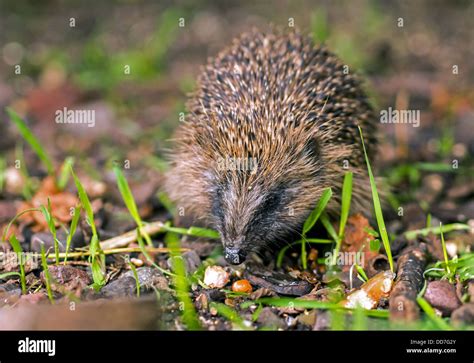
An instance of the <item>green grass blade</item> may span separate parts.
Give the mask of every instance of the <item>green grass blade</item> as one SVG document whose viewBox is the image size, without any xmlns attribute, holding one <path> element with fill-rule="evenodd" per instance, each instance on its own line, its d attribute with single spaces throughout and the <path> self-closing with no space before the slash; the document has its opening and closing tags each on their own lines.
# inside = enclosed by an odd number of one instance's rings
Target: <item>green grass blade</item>
<svg viewBox="0 0 474 363">
<path fill-rule="evenodd" d="M 446 245 L 444 238 L 444 235 L 442 231 L 442 224 L 440 221 L 441 238 L 443 253 L 444 258 L 445 262 L 445 268 L 446 272 L 448 275 L 449 276 L 451 272 L 450 269 L 449 264 L 449 260 Z"/>
<path fill-rule="evenodd" d="M 93 235 L 91 239 L 90 246 L 90 254 L 89 259 L 91 263 L 91 267 L 93 279 L 93 287 L 96 291 L 100 290 L 102 286 L 104 286 L 106 282 L 105 273 L 105 256 L 100 248 L 99 240 L 97 235 Z"/>
<path fill-rule="evenodd" d="M 24 264 L 25 262 L 23 258 L 23 251 L 20 243 L 14 234 L 10 238 L 10 243 L 14 251 L 17 255 L 20 271 L 20 277 L 22 293 L 26 295 L 26 284 L 25 271 Z"/>
<path fill-rule="evenodd" d="M 354 318 L 352 326 L 352 330 L 361 331 L 367 330 L 367 317 L 364 313 L 364 309 L 359 306 L 358 305 L 355 309 L 354 314 Z"/>
<path fill-rule="evenodd" d="M 219 239 L 220 235 L 217 231 L 209 229 L 198 227 L 191 227 L 187 229 L 185 228 L 174 227 L 167 225 L 163 225 L 163 229 L 167 231 L 184 235 L 199 237 L 203 237 L 213 239 Z"/>
<path fill-rule="evenodd" d="M 82 209 L 80 205 L 79 206 L 74 208 L 73 215 L 69 232 L 67 237 L 66 244 L 65 256 L 64 259 L 63 264 L 66 264 L 69 251 L 72 240 L 73 237 L 76 231 L 78 223 L 80 218 L 81 210 Z"/>
<path fill-rule="evenodd" d="M 422 297 L 417 297 L 417 301 L 419 305 L 422 309 L 427 315 L 428 317 L 439 329 L 444 330 L 452 330 L 451 326 L 441 318 L 437 315 L 432 306 Z"/>
<path fill-rule="evenodd" d="M 132 262 L 129 262 L 129 265 L 132 271 L 133 275 L 135 279 L 136 285 L 136 294 L 139 299 L 140 296 L 140 290 L 141 288 L 138 275 L 137 270 L 135 266 Z"/>
<path fill-rule="evenodd" d="M 332 192 L 331 188 L 326 188 L 323 192 L 319 201 L 316 207 L 310 214 L 306 220 L 303 226 L 303 235 L 304 235 L 310 231 L 317 221 L 321 214 L 324 210 L 327 204 L 332 196 Z"/>
<path fill-rule="evenodd" d="M 174 274 L 164 269 L 157 265 L 146 249 L 145 244 L 141 235 L 137 229 L 137 239 L 139 247 L 142 253 L 150 264 L 158 270 L 164 274 L 170 276 L 175 276 Z"/>
<path fill-rule="evenodd" d="M 276 264 L 279 269 L 282 265 L 283 258 L 287 250 L 292 247 L 296 245 L 300 244 L 304 242 L 306 243 L 323 244 L 332 244 L 333 242 L 332 240 L 326 239 L 306 238 L 308 239 L 303 240 L 303 239 L 293 242 L 283 247 L 279 252 L 277 256 Z"/>
<path fill-rule="evenodd" d="M 22 190 L 22 194 L 25 200 L 31 200 L 33 194 L 33 190 L 31 180 L 26 163 L 24 157 L 23 147 L 22 143 L 18 143 L 15 148 L 15 157 L 18 161 L 20 166 L 19 169 L 22 176 L 24 180 L 24 184 Z"/>
<path fill-rule="evenodd" d="M 86 219 L 92 230 L 92 236 L 89 248 L 90 253 L 89 260 L 91 264 L 93 282 L 93 288 L 97 291 L 106 283 L 105 272 L 105 256 L 100 246 L 97 230 L 95 225 L 93 209 L 88 196 L 83 186 L 71 167 L 70 169 L 76 186 L 81 204 L 86 213 Z"/>
<path fill-rule="evenodd" d="M 239 305 L 243 308 L 247 308 L 251 305 L 260 304 L 268 305 L 278 307 L 288 307 L 308 309 L 336 310 L 349 311 L 354 311 L 354 309 L 344 307 L 336 303 L 331 302 L 327 302 L 315 300 L 305 300 L 296 298 L 272 297 L 266 297 L 257 300 L 247 301 Z M 369 310 L 363 309 L 364 313 L 368 316 L 379 318 L 389 318 L 389 310 Z"/>
<path fill-rule="evenodd" d="M 323 192 L 319 201 L 316 207 L 310 214 L 306 220 L 303 226 L 303 230 L 302 235 L 303 239 L 305 239 L 306 235 L 312 228 L 315 224 L 326 207 L 329 201 L 332 196 L 332 192 L 331 188 L 326 188 Z M 303 270 L 307 268 L 307 260 L 306 243 L 301 243 L 301 258 Z"/>
<path fill-rule="evenodd" d="M 386 252 L 390 267 L 391 271 L 394 271 L 393 259 L 391 251 L 390 244 L 383 216 L 381 204 L 380 200 L 376 186 L 375 180 L 370 164 L 366 150 L 363 135 L 361 129 L 359 125 L 359 130 L 368 171 L 372 193 L 375 214 L 377 222 L 379 228 L 379 232 Z"/>
<path fill-rule="evenodd" d="M 467 230 L 471 230 L 471 227 L 469 225 L 461 223 L 454 223 L 452 224 L 448 224 L 440 226 L 426 228 L 415 230 L 408 231 L 403 234 L 408 239 L 414 239 L 418 236 L 426 236 L 430 233 L 436 234 L 447 233 L 452 231 Z"/>
<path fill-rule="evenodd" d="M 113 169 L 116 176 L 117 182 L 118 187 L 123 200 L 132 217 L 137 225 L 139 233 L 142 234 L 146 241 L 149 246 L 152 246 L 152 242 L 150 236 L 142 230 L 143 222 L 139 214 L 137 206 L 134 198 L 126 178 L 121 170 L 118 165 L 114 165 Z"/>
<path fill-rule="evenodd" d="M 161 191 L 156 194 L 160 202 L 165 208 L 172 216 L 175 216 L 176 212 L 176 209 L 174 205 L 166 193 L 165 193 Z"/>
<path fill-rule="evenodd" d="M 349 214 L 352 194 L 353 174 L 352 172 L 347 172 L 344 177 L 343 188 L 342 192 L 341 215 L 340 223 L 339 228 L 339 238 L 342 239 Z"/>
<path fill-rule="evenodd" d="M 57 264 L 59 264 L 59 249 L 57 236 L 57 232 L 54 219 L 52 215 L 51 203 L 48 197 L 48 206 L 47 208 L 41 204 L 40 209 L 47 222 L 49 230 L 53 237 L 53 241 L 56 263 Z"/>
<path fill-rule="evenodd" d="M 0 156 L 0 192 L 3 192 L 3 189 L 5 185 L 6 175 L 7 164 L 6 159 L 4 156 Z"/>
<path fill-rule="evenodd" d="M 128 210 L 135 221 L 138 227 L 141 227 L 143 223 L 139 214 L 138 209 L 136 204 L 132 193 L 128 183 L 121 169 L 116 165 L 114 165 L 113 169 L 116 176 L 118 188 L 125 203 Z"/>
<path fill-rule="evenodd" d="M 52 294 L 51 283 L 51 277 L 49 271 L 48 265 L 43 243 L 41 243 L 41 258 L 43 270 L 45 278 L 45 281 L 47 293 L 49 299 L 52 304 L 54 304 L 54 298 Z"/>
<path fill-rule="evenodd" d="M 226 305 L 221 303 L 211 302 L 209 307 L 216 309 L 217 313 L 230 321 L 241 330 L 252 330 L 251 328 L 247 326 L 242 318 L 237 312 L 237 311 Z"/>
<path fill-rule="evenodd" d="M 11 219 L 6 228 L 5 227 L 3 233 L 2 238 L 2 242 L 4 242 L 6 241 L 6 237 L 8 234 L 8 232 L 13 224 L 18 218 L 27 213 L 32 212 L 41 212 L 41 210 L 37 208 L 30 208 L 20 212 L 12 219 Z"/>
<path fill-rule="evenodd" d="M 8 272 L 0 274 L 0 280 L 3 279 L 7 278 L 11 276 L 17 276 L 21 278 L 21 273 L 17 272 Z"/>
<path fill-rule="evenodd" d="M 60 169 L 59 176 L 57 181 L 57 185 L 60 190 L 63 190 L 66 186 L 68 182 L 70 176 L 70 172 L 74 164 L 75 159 L 72 157 L 67 157 L 62 165 Z"/>
<path fill-rule="evenodd" d="M 329 219 L 328 215 L 324 212 L 323 212 L 320 218 L 322 223 L 326 230 L 333 240 L 335 242 L 337 242 L 339 239 L 338 235 L 332 224 Z"/>
<path fill-rule="evenodd" d="M 180 308 L 183 320 L 189 330 L 200 330 L 201 326 L 199 322 L 198 316 L 193 303 L 189 295 L 190 286 L 186 274 L 186 268 L 180 252 L 180 240 L 176 233 L 168 233 L 165 237 L 165 241 L 167 245 L 171 250 L 170 254 L 173 260 L 173 268 L 175 275 L 173 279 L 176 290 L 177 296 L 180 301 Z"/>
<path fill-rule="evenodd" d="M 54 167 L 52 162 L 50 158 L 42 146 L 40 142 L 34 135 L 31 131 L 26 124 L 16 112 L 9 108 L 6 108 L 6 111 L 14 124 L 15 124 L 23 138 L 27 141 L 33 150 L 46 167 L 49 175 L 54 175 Z"/>
<path fill-rule="evenodd" d="M 355 268 L 360 276 L 361 276 L 364 281 L 365 282 L 369 280 L 369 279 L 365 272 L 363 268 L 357 264 L 355 264 Z"/>
<path fill-rule="evenodd" d="M 97 235 L 97 232 L 94 220 L 94 216 L 92 206 L 84 188 L 80 181 L 75 174 L 72 167 L 70 169 L 71 175 L 72 175 L 75 182 L 76 187 L 78 191 L 79 198 L 82 206 L 85 209 L 87 221 L 91 228 L 94 235 Z"/>
</svg>

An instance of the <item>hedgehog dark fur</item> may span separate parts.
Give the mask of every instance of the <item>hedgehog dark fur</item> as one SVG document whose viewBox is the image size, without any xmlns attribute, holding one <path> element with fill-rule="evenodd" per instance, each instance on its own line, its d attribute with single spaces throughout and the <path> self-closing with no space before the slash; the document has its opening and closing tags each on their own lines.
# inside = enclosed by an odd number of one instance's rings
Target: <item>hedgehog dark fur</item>
<svg viewBox="0 0 474 363">
<path fill-rule="evenodd" d="M 177 132 L 175 149 L 172 154 L 172 167 L 167 176 L 166 189 L 182 214 L 198 217 L 220 232 L 227 260 L 231 263 L 241 263 L 249 251 L 258 251 L 301 231 L 303 223 L 316 204 L 325 188 L 332 187 L 333 197 L 328 207 L 331 213 L 338 214 L 344 172 L 351 170 L 354 174 L 352 213 L 370 206 L 370 190 L 358 127 L 362 128 L 369 155 L 375 151 L 376 120 L 358 79 L 354 76 L 353 72 L 323 46 L 315 46 L 310 38 L 297 34 L 263 33 L 255 30 L 241 36 L 215 58 L 210 60 L 199 77 L 196 91 L 187 103 L 189 113 Z"/>
</svg>

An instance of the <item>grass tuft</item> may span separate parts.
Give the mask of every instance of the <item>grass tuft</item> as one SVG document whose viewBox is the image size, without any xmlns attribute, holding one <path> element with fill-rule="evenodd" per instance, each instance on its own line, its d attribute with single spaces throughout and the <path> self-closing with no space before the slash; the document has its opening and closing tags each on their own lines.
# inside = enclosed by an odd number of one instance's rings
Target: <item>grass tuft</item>
<svg viewBox="0 0 474 363">
<path fill-rule="evenodd" d="M 60 169 L 58 178 L 57 179 L 57 185 L 60 190 L 64 190 L 69 180 L 70 174 L 70 172 L 74 164 L 75 159 L 72 157 L 67 157 L 62 165 Z"/>
<path fill-rule="evenodd" d="M 68 255 L 69 252 L 72 239 L 76 231 L 77 227 L 80 217 L 82 207 L 79 205 L 79 206 L 74 208 L 73 213 L 73 217 L 71 223 L 70 229 L 67 236 L 66 242 L 65 255 L 64 259 L 63 264 L 66 264 Z"/>
<path fill-rule="evenodd" d="M 375 180 L 366 151 L 364 140 L 361 128 L 359 125 L 359 130 L 362 144 L 369 177 L 372 194 L 373 201 L 375 214 L 377 222 L 379 228 L 379 232 L 386 252 L 390 267 L 391 271 L 394 272 L 394 268 L 393 259 L 391 251 L 390 244 L 383 216 L 381 204 L 376 185 Z"/>
<path fill-rule="evenodd" d="M 143 236 L 149 247 L 153 245 L 150 237 L 142 228 L 144 224 L 139 214 L 137 206 L 130 188 L 128 183 L 122 171 L 116 163 L 113 168 L 117 180 L 117 184 L 122 197 L 129 212 L 137 225 L 137 229 L 139 234 Z"/>
<path fill-rule="evenodd" d="M 128 262 L 129 266 L 132 271 L 136 284 L 136 293 L 138 299 L 140 296 L 140 290 L 141 288 L 137 271 L 136 267 L 132 262 Z"/>
<path fill-rule="evenodd" d="M 71 167 L 70 170 L 72 176 L 75 182 L 81 204 L 85 211 L 86 215 L 86 220 L 92 230 L 92 236 L 89 249 L 90 253 L 89 260 L 91 264 L 92 274 L 94 283 L 93 284 L 94 289 L 98 291 L 105 283 L 105 256 L 100 246 L 99 239 L 94 220 L 94 216 L 92 206 L 85 190 L 83 186 Z"/>
<path fill-rule="evenodd" d="M 6 111 L 12 121 L 16 126 L 22 136 L 29 144 L 34 151 L 45 166 L 49 175 L 54 175 L 54 167 L 50 157 L 48 155 L 38 139 L 34 135 L 31 131 L 26 124 L 18 114 L 10 108 L 6 108 Z"/>
<path fill-rule="evenodd" d="M 10 243 L 15 253 L 17 254 L 18 262 L 20 270 L 20 277 L 22 293 L 26 295 L 26 284 L 25 269 L 24 264 L 25 262 L 23 256 L 23 251 L 20 243 L 14 234 L 10 238 Z"/>
<path fill-rule="evenodd" d="M 453 223 L 451 224 L 446 224 L 441 226 L 431 227 L 420 229 L 408 231 L 404 233 L 404 237 L 410 240 L 414 239 L 419 236 L 426 236 L 431 233 L 436 234 L 447 233 L 453 231 L 467 230 L 468 231 L 472 229 L 469 225 L 461 223 Z"/>
<path fill-rule="evenodd" d="M 51 283 L 51 277 L 49 271 L 46 254 L 44 249 L 44 245 L 45 244 L 41 243 L 41 258 L 43 270 L 45 278 L 45 282 L 46 286 L 47 294 L 50 301 L 53 305 L 55 303 L 54 298 L 52 294 Z"/>
<path fill-rule="evenodd" d="M 54 219 L 52 215 L 52 211 L 51 204 L 49 198 L 48 199 L 48 206 L 47 208 L 43 205 L 40 206 L 40 209 L 47 222 L 49 230 L 53 237 L 53 241 L 56 263 L 57 264 L 59 264 L 59 242 L 57 238 L 57 232 Z"/>
<path fill-rule="evenodd" d="M 332 189 L 327 187 L 323 192 L 320 198 L 316 207 L 310 214 L 303 225 L 302 238 L 303 241 L 301 245 L 301 258 L 303 269 L 307 269 L 307 264 L 306 241 L 306 235 L 313 227 L 323 212 L 332 196 Z"/>
<path fill-rule="evenodd" d="M 177 234 L 169 231 L 165 236 L 165 241 L 167 245 L 171 250 L 170 254 L 173 260 L 173 264 L 172 265 L 175 275 L 173 279 L 176 290 L 177 296 L 180 302 L 180 308 L 183 321 L 189 330 L 200 330 L 201 328 L 196 310 L 190 297 L 189 292 L 190 286 L 186 274 L 186 269 L 185 264 L 180 252 L 180 240 Z"/>
</svg>

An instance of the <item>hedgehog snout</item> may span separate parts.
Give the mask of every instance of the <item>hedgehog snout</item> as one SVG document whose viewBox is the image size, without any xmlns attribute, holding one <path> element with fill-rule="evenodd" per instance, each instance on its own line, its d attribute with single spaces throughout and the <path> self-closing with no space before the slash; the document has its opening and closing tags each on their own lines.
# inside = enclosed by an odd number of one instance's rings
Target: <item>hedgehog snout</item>
<svg viewBox="0 0 474 363">
<path fill-rule="evenodd" d="M 243 238 L 238 238 L 238 239 L 226 241 L 223 241 L 224 249 L 224 256 L 227 262 L 231 264 L 236 265 L 243 263 L 246 259 L 247 253 L 243 245 Z"/>
</svg>

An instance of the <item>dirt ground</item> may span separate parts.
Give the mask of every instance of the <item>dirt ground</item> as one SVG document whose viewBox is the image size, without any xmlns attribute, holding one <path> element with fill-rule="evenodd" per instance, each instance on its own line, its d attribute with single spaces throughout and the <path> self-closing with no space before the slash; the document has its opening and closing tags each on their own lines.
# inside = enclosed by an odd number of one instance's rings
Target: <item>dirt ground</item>
<svg viewBox="0 0 474 363">
<path fill-rule="evenodd" d="M 0 183 L 0 229 L 3 233 L 0 269 L 0 329 L 271 329 L 275 330 L 400 329 L 410 324 L 414 329 L 472 329 L 474 313 L 474 66 L 474 2 L 276 1 L 241 2 L 179 1 L 173 5 L 144 1 L 94 4 L 93 10 L 86 4 L 52 1 L 1 2 L 0 9 Z M 363 286 L 352 264 L 332 271 L 322 257 L 335 245 L 308 244 L 308 268 L 302 268 L 299 244 L 281 254 L 281 265 L 277 262 L 278 249 L 270 258 L 255 259 L 237 267 L 226 264 L 218 238 L 209 230 L 186 230 L 195 221 L 179 217 L 161 188 L 167 165 L 166 151 L 173 148 L 173 132 L 186 110 L 185 103 L 203 64 L 238 35 L 254 27 L 268 31 L 272 26 L 289 31 L 298 29 L 325 44 L 365 80 L 364 85 L 376 112 L 392 109 L 419 111 L 419 124 L 380 123 L 378 151 L 373 172 L 383 180 L 387 203 L 383 211 L 398 279 L 383 275 L 389 266 L 376 221 L 358 214 L 350 215 L 342 247 L 343 252 L 365 251 L 368 282 Z M 151 244 L 136 239 L 137 220 L 117 183 L 116 164 L 129 183 L 141 220 L 147 223 Z M 57 111 L 62 110 L 95 110 L 94 124 L 57 123 Z M 52 162 L 51 170 L 6 111 L 9 107 L 21 117 Z M 353 292 L 364 291 L 374 298 L 374 306 L 359 313 L 342 308 Z M 87 208 L 68 169 L 70 163 L 89 197 L 95 228 L 87 220 Z M 215 266 L 225 282 L 212 287 L 205 278 Z M 24 263 L 7 258 L 16 254 L 14 238 L 28 260 Z M 73 234 L 74 209 L 80 202 L 83 210 Z M 314 232 L 316 238 L 332 238 L 319 223 Z M 400 301 L 405 308 L 398 314 L 391 306 Z M 413 282 L 411 286 L 400 286 L 400 276 Z M 62 188 L 57 185 L 63 174 L 67 182 Z M 101 243 L 98 254 L 94 228 Z M 384 291 L 384 282 L 390 282 L 390 291 Z M 447 228 L 440 234 L 440 223 Z M 42 247 L 47 255 L 41 260 Z"/>
</svg>

